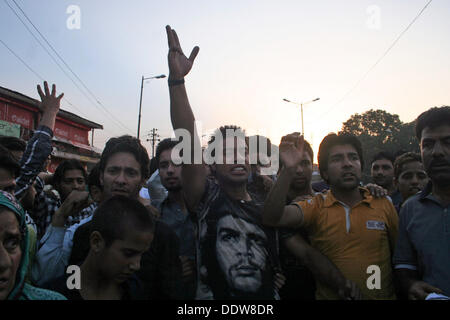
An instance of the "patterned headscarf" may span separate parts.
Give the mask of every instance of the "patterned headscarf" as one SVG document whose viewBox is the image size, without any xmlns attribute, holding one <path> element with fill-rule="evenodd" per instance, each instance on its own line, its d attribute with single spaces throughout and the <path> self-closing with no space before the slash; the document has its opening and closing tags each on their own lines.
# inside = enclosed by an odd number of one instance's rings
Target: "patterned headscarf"
<svg viewBox="0 0 450 320">
<path fill-rule="evenodd" d="M 29 251 L 28 230 L 25 220 L 25 213 L 21 205 L 17 201 L 14 196 L 9 193 L 0 190 L 0 206 L 4 207 L 8 209 L 14 213 L 19 222 L 19 226 L 22 237 L 20 245 L 22 255 L 19 267 L 16 274 L 15 284 L 7 299 L 10 300 L 17 299 L 21 295 L 25 282 L 25 277 L 27 273 L 28 265 L 29 261 L 28 249 Z"/>
</svg>

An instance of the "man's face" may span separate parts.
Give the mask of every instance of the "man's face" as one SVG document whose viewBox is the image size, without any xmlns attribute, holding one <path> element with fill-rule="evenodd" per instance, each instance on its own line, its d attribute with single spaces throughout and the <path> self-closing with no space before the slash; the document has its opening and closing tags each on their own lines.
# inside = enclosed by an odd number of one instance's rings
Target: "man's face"
<svg viewBox="0 0 450 320">
<path fill-rule="evenodd" d="M 64 201 L 67 197 L 73 190 L 82 191 L 86 190 L 86 181 L 82 171 L 77 169 L 69 169 L 71 170 L 66 170 L 60 182 L 57 186 L 57 189 L 61 196 L 61 199 Z"/>
<path fill-rule="evenodd" d="M 422 131 L 422 135 L 420 143 L 421 153 L 423 164 L 429 176 L 434 184 L 445 186 L 450 185 L 450 125 L 441 125 L 441 126 L 434 128 L 425 127 Z"/>
<path fill-rule="evenodd" d="M 226 184 L 241 185 L 247 183 L 248 177 L 251 171 L 251 167 L 249 163 L 249 159 L 248 148 L 245 143 L 245 139 L 241 139 L 238 144 L 238 138 L 229 137 L 224 140 L 223 156 L 223 160 L 224 164 L 216 164 L 214 165 L 218 181 L 219 180 Z M 243 164 L 238 164 L 238 159 L 243 159 L 240 162 Z M 244 148 L 241 148 L 239 145 L 243 143 Z"/>
<path fill-rule="evenodd" d="M 308 152 L 304 151 L 302 157 L 301 161 L 297 167 L 296 172 L 291 183 L 290 188 L 294 190 L 305 190 L 309 188 L 311 184 L 313 168 L 312 165 L 312 160 Z"/>
<path fill-rule="evenodd" d="M 352 145 L 347 144 L 343 145 L 337 145 L 331 148 L 328 158 L 328 169 L 325 173 L 326 178 L 331 186 L 338 189 L 351 190 L 358 186 L 361 179 L 361 164 L 359 156 L 356 149 Z"/>
<path fill-rule="evenodd" d="M 217 229 L 216 252 L 220 268 L 225 275 L 228 283 L 232 291 L 251 292 L 257 292 L 260 288 L 262 284 L 262 278 L 266 265 L 267 249 L 266 251 L 267 237 L 263 231 L 258 227 L 239 218 L 235 218 L 229 215 L 220 219 L 217 224 Z"/>
<path fill-rule="evenodd" d="M 3 169 L 5 168 L 0 168 L 0 190 L 2 190 L 11 194 L 14 194 L 15 186 L 16 186 L 15 177 L 12 173 L 7 170 Z"/>
<path fill-rule="evenodd" d="M 404 201 L 411 196 L 419 192 L 424 188 L 428 181 L 428 177 L 425 171 L 421 162 L 417 161 L 414 161 L 406 163 L 402 166 L 402 171 L 399 176 L 397 180 L 397 184 L 403 200 Z"/>
<path fill-rule="evenodd" d="M 379 159 L 372 163 L 371 171 L 371 175 L 374 182 L 378 185 L 384 188 L 389 189 L 393 182 L 394 176 L 394 170 L 393 165 L 391 161 L 387 159 Z"/>
<path fill-rule="evenodd" d="M 19 267 L 22 253 L 20 248 L 21 236 L 18 221 L 14 213 L 9 210 L 2 209 L 0 213 L 0 300 L 5 300 L 8 296 L 14 287 L 17 271 Z"/>
<path fill-rule="evenodd" d="M 161 180 L 162 185 L 169 191 L 177 191 L 181 189 L 181 176 L 182 166 L 174 164 L 171 159 L 171 155 L 172 149 L 169 149 L 162 152 L 160 156 L 159 165 L 159 173 Z"/>
<path fill-rule="evenodd" d="M 105 200 L 115 195 L 124 195 L 136 199 L 138 198 L 139 192 L 144 182 L 144 178 L 142 177 L 140 164 L 131 153 L 119 152 L 114 154 L 109 158 L 103 171 L 100 176 L 100 181 L 103 188 L 103 195 Z"/>
<path fill-rule="evenodd" d="M 152 241 L 154 236 L 152 232 L 148 232 L 129 230 L 124 235 L 124 240 L 118 239 L 114 240 L 109 247 L 103 247 L 103 248 L 98 257 L 99 268 L 104 276 L 108 279 L 113 280 L 119 284 L 125 281 L 136 272 L 140 269 L 141 258 L 143 253 L 149 250 Z"/>
</svg>

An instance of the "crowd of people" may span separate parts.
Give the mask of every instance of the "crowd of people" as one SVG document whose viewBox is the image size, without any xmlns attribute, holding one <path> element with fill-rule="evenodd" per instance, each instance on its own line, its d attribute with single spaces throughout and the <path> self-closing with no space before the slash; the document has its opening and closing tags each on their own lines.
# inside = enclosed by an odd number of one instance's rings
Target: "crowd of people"
<svg viewBox="0 0 450 320">
<path fill-rule="evenodd" d="M 52 175 L 46 169 L 52 149 L 51 140 L 62 94 L 57 96 L 55 86 L 37 87 L 41 100 L 42 115 L 37 129 L 28 142 L 12 137 L 0 137 L 0 300 L 144 300 L 151 299 L 206 300 L 212 299 L 279 300 L 343 299 L 347 300 L 450 299 L 450 106 L 434 107 L 420 114 L 416 121 L 416 133 L 420 146 L 420 154 L 410 152 L 395 156 L 387 152 L 378 153 L 370 162 L 363 160 L 363 147 L 357 137 L 349 134 L 329 134 L 321 142 L 317 158 L 322 183 L 312 184 L 314 155 L 311 146 L 299 133 L 285 134 L 279 146 L 277 175 L 262 174 L 270 155 L 260 153 L 258 149 L 253 163 L 244 129 L 234 126 L 223 126 L 211 137 L 210 146 L 219 140 L 223 141 L 222 148 L 211 151 L 212 158 L 225 160 L 211 163 L 196 159 L 194 150 L 201 148 L 184 82 L 200 49 L 195 47 L 188 58 L 183 52 L 176 31 L 167 26 L 169 76 L 170 114 L 174 131 L 182 129 L 192 137 L 182 155 L 192 160 L 180 163 L 175 158 L 179 141 L 165 138 L 158 145 L 153 160 L 137 138 L 127 135 L 108 139 L 99 162 L 89 171 L 77 160 L 63 160 Z M 361 181 L 363 167 L 368 164 L 371 170 L 372 183 L 364 186 Z"/>
</svg>

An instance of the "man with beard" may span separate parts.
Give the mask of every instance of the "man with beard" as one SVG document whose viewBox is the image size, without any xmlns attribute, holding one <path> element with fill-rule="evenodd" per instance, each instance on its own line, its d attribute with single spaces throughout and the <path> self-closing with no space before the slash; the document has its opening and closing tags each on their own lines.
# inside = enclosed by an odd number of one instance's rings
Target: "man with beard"
<svg viewBox="0 0 450 320">
<path fill-rule="evenodd" d="M 450 144 L 450 106 L 445 106 L 438 108 L 432 108 L 420 115 L 416 121 L 416 135 L 420 143 L 421 155 L 424 167 L 431 180 L 422 192 L 409 198 L 403 205 L 400 213 L 399 234 L 394 260 L 395 269 L 401 284 L 402 291 L 409 299 L 418 300 L 426 299 L 430 293 L 441 293 L 450 297 Z"/>
<path fill-rule="evenodd" d="M 330 134 L 322 140 L 319 149 L 319 168 L 321 176 L 332 188 L 325 194 L 319 194 L 310 199 L 294 203 L 286 206 L 285 199 L 296 169 L 302 158 L 303 146 L 303 137 L 291 135 L 282 138 L 280 146 L 280 157 L 283 164 L 279 177 L 266 200 L 263 216 L 264 223 L 270 226 L 303 228 L 307 232 L 312 245 L 333 262 L 346 278 L 355 282 L 362 292 L 363 299 L 395 299 L 391 261 L 396 238 L 398 218 L 392 203 L 387 198 L 373 198 L 367 189 L 359 187 L 363 164 L 361 143 L 355 136 L 344 134 Z M 337 299 L 338 295 L 318 279 L 316 299 Z M 379 270 L 379 282 L 371 290 L 367 284 L 369 267 L 377 266 Z"/>
<path fill-rule="evenodd" d="M 181 261 L 182 267 L 183 286 L 180 293 L 184 299 L 193 299 L 195 296 L 195 246 L 194 225 L 189 215 L 183 196 L 181 184 L 181 178 L 182 166 L 174 164 L 172 160 L 172 150 L 179 142 L 168 138 L 161 141 L 157 146 L 155 158 L 158 166 L 160 178 L 162 184 L 168 192 L 167 197 L 162 201 L 158 200 L 152 201 L 152 205 L 156 207 L 160 213 L 160 220 L 168 225 L 176 234 L 180 240 L 179 255 Z"/>
</svg>

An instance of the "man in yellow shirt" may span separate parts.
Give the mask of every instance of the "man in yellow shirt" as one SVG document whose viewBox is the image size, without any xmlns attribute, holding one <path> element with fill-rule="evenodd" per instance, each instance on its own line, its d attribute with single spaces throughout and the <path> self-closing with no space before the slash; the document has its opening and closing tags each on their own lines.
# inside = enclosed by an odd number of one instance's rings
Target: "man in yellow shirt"
<svg viewBox="0 0 450 320">
<path fill-rule="evenodd" d="M 396 241 L 398 218 L 395 208 L 387 198 L 373 198 L 367 190 L 360 187 L 361 174 L 363 165 L 361 144 L 355 136 L 330 134 L 321 143 L 318 155 L 320 175 L 330 186 L 330 190 L 325 194 L 319 194 L 308 200 L 298 202 L 285 206 L 284 202 L 296 167 L 301 158 L 303 147 L 303 138 L 292 135 L 283 137 L 280 146 L 280 156 L 283 166 L 278 179 L 265 202 L 263 220 L 266 225 L 277 227 L 297 227 L 306 230 L 312 245 L 333 262 L 347 279 L 354 281 L 360 289 L 364 299 L 395 299 L 391 259 Z M 338 295 L 318 281 L 316 295 L 317 299 L 337 299 Z"/>
</svg>

